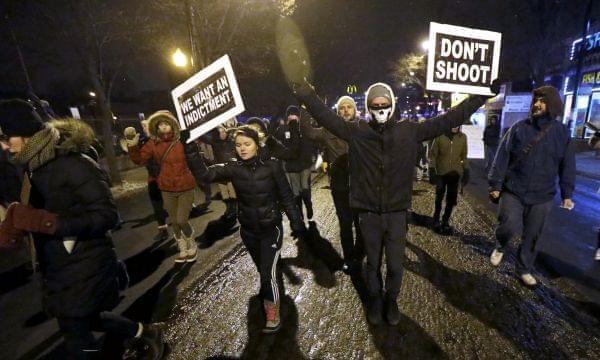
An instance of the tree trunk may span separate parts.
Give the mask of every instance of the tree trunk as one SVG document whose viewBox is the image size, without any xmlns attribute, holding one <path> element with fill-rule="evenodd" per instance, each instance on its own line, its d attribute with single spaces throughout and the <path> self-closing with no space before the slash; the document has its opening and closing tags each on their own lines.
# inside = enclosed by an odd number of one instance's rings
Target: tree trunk
<svg viewBox="0 0 600 360">
<path fill-rule="evenodd" d="M 101 133 L 104 149 L 104 153 L 109 169 L 112 185 L 118 185 L 122 184 L 122 178 L 117 164 L 112 137 L 113 136 L 112 131 L 113 116 L 105 95 L 105 91 L 96 73 L 95 69 L 91 66 L 88 71 L 96 96 L 97 101 L 101 114 Z"/>
</svg>

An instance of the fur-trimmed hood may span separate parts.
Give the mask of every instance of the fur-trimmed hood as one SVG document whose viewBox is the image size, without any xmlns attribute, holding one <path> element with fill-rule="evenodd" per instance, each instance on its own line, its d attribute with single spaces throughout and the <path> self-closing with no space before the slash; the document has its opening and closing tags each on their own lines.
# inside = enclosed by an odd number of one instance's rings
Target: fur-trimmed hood
<svg viewBox="0 0 600 360">
<path fill-rule="evenodd" d="M 173 131 L 174 138 L 178 139 L 180 135 L 180 128 L 179 124 L 177 120 L 172 113 L 167 110 L 160 110 L 151 115 L 148 119 L 148 129 L 150 136 L 154 139 L 159 139 L 158 126 L 160 122 L 167 122 L 171 127 Z"/>
<path fill-rule="evenodd" d="M 82 121 L 71 118 L 63 118 L 61 119 L 54 119 L 47 123 L 47 126 L 58 130 L 60 135 L 60 139 L 57 145 L 57 148 L 65 152 L 88 153 L 95 142 L 95 135 L 93 130 L 89 125 Z"/>
</svg>

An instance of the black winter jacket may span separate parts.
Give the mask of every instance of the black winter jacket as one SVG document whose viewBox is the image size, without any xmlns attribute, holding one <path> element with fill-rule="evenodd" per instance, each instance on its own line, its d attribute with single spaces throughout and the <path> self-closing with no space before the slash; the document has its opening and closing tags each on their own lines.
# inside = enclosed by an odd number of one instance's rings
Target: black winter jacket
<svg viewBox="0 0 600 360">
<path fill-rule="evenodd" d="M 109 231 L 115 227 L 118 221 L 118 213 L 109 187 L 108 176 L 94 160 L 79 153 L 63 153 L 34 171 L 30 175 L 32 186 L 30 203 L 33 207 L 46 210 L 58 214 L 58 228 L 55 235 L 33 234 L 42 274 L 43 274 L 44 306 L 49 313 L 58 317 L 84 317 L 106 310 L 110 310 L 118 303 L 117 270 L 117 260 Z M 77 240 L 70 254 L 63 243 L 65 238 L 72 238 Z"/>
<path fill-rule="evenodd" d="M 496 124 L 489 124 L 485 127 L 483 135 L 483 140 L 485 145 L 494 147 L 498 146 L 500 139 L 500 126 L 497 122 Z"/>
<path fill-rule="evenodd" d="M 285 153 L 280 155 L 280 159 L 284 159 L 284 168 L 287 173 L 291 173 L 300 172 L 311 167 L 312 163 L 312 155 L 315 149 L 313 141 L 312 141 L 307 137 L 302 136 L 298 121 L 293 121 L 288 124 L 280 126 L 276 132 L 276 137 L 286 149 Z"/>
<path fill-rule="evenodd" d="M 282 220 L 280 208 L 284 209 L 289 219 L 292 230 L 300 230 L 304 228 L 299 211 L 294 201 L 292 191 L 279 161 L 272 159 L 264 161 L 258 157 L 245 161 L 238 161 L 214 165 L 207 168 L 203 162 L 200 167 L 195 167 L 194 173 L 197 179 L 208 183 L 212 182 L 231 181 L 236 192 L 238 203 L 238 219 L 242 227 L 251 231 L 258 232 L 279 224 Z"/>
<path fill-rule="evenodd" d="M 460 125 L 485 102 L 485 97 L 474 96 L 467 99 L 447 113 L 420 123 L 405 121 L 390 120 L 381 126 L 375 122 L 347 122 L 326 107 L 313 91 L 305 96 L 299 96 L 299 100 L 306 105 L 309 111 L 318 123 L 349 144 L 350 181 L 350 205 L 355 208 L 380 213 L 402 211 L 410 207 L 412 195 L 412 181 L 417 150 L 422 141 L 436 137 L 451 129 Z"/>
</svg>

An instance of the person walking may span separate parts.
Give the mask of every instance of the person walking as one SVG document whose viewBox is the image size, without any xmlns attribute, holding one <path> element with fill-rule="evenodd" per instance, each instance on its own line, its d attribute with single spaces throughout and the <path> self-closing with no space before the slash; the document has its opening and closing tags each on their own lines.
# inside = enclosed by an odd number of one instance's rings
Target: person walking
<svg viewBox="0 0 600 360">
<path fill-rule="evenodd" d="M 329 165 L 330 188 L 339 224 L 341 242 L 344 260 L 343 271 L 348 274 L 354 274 L 359 272 L 361 263 L 364 253 L 360 228 L 358 218 L 358 213 L 350 205 L 349 163 L 348 156 L 348 144 L 343 140 L 337 137 L 324 128 L 315 128 L 310 124 L 311 120 L 308 116 L 302 116 L 300 124 L 302 135 L 325 147 L 325 159 Z M 356 116 L 356 104 L 350 96 L 342 96 L 336 103 L 337 114 L 346 121 L 360 121 Z"/>
<path fill-rule="evenodd" d="M 485 127 L 483 135 L 484 149 L 485 164 L 485 168 L 486 174 L 490 170 L 497 150 L 500 139 L 500 123 L 498 115 L 493 114 L 488 117 L 488 122 Z"/>
<path fill-rule="evenodd" d="M 556 181 L 558 177 L 562 201 L 561 207 L 570 210 L 575 206 L 572 199 L 575 183 L 575 156 L 568 128 L 556 120 L 562 113 L 563 106 L 558 90 L 551 86 L 543 86 L 533 90 L 529 117 L 514 124 L 502 138 L 491 169 L 488 175 L 491 200 L 499 202 L 498 217 L 498 225 L 496 229 L 496 245 L 490 257 L 490 262 L 495 266 L 499 265 L 511 239 L 517 236 L 522 227 L 521 239 L 517 259 L 517 271 L 524 284 L 528 286 L 534 286 L 538 283 L 532 273 L 545 221 L 553 206 L 553 200 L 556 193 Z"/>
<path fill-rule="evenodd" d="M 168 214 L 172 226 L 173 234 L 179 247 L 179 254 L 175 259 L 175 263 L 192 262 L 196 261 L 197 255 L 197 247 L 194 236 L 194 230 L 189 221 L 190 212 L 192 208 L 196 183 L 188 165 L 184 146 L 185 140 L 181 139 L 179 125 L 175 117 L 169 111 L 163 110 L 151 115 L 148 119 L 148 128 L 151 139 L 141 146 L 139 140 L 140 136 L 132 127 L 124 129 L 130 157 L 135 164 L 144 165 L 151 160 L 155 161 L 159 168 L 158 172 L 157 183 L 160 188 L 165 208 Z"/>
<path fill-rule="evenodd" d="M 306 105 L 308 110 L 317 122 L 349 145 L 350 183 L 350 206 L 358 209 L 360 225 L 367 257 L 367 286 L 369 293 L 367 320 L 373 324 L 381 324 L 384 311 L 389 324 L 396 325 L 400 320 L 397 299 L 402 284 L 404 249 L 407 231 L 407 210 L 411 204 L 413 175 L 417 149 L 423 141 L 434 138 L 460 125 L 485 102 L 486 96 L 471 96 L 460 104 L 446 113 L 422 123 L 398 120 L 394 117 L 395 97 L 391 88 L 385 83 L 375 83 L 368 88 L 365 97 L 365 107 L 371 118 L 370 122 L 347 122 L 331 111 L 318 97 L 310 85 L 306 81 L 300 84 L 294 84 L 293 89 L 300 102 Z M 383 253 L 386 257 L 385 296 L 381 270 Z M 494 84 L 492 92 L 497 92 L 498 84 Z"/>
<path fill-rule="evenodd" d="M 449 223 L 452 212 L 457 202 L 459 183 L 460 179 L 468 176 L 469 170 L 467 156 L 467 138 L 465 134 L 460 131 L 460 127 L 456 127 L 434 139 L 431 150 L 429 154 L 430 176 L 435 179 L 436 188 L 435 207 L 433 217 L 433 229 L 439 233 L 451 235 L 453 230 Z M 440 218 L 444 197 L 446 201 L 446 204 L 441 224 L 440 223 Z"/>
<path fill-rule="evenodd" d="M 26 171 L 21 192 L 21 201 L 9 205 L 5 219 L 0 226 L 0 247 L 15 247 L 29 232 L 33 239 L 43 283 L 43 306 L 46 312 L 57 318 L 59 329 L 64 338 L 67 354 L 71 359 L 88 359 L 101 357 L 101 347 L 92 332 L 111 333 L 123 341 L 128 349 L 145 346 L 149 359 L 161 359 L 164 349 L 162 331 L 157 324 L 144 325 L 109 311 L 119 303 L 118 263 L 110 231 L 118 222 L 118 212 L 109 187 L 108 176 L 89 155 L 94 138 L 93 130 L 83 122 L 73 119 L 60 119 L 44 124 L 31 105 L 23 100 L 13 99 L 0 103 L 0 127 L 6 137 L 0 143 Z"/>
<path fill-rule="evenodd" d="M 241 126 L 233 135 L 239 161 L 206 167 L 200 157 L 189 160 L 196 163 L 194 174 L 198 180 L 208 182 L 231 181 L 238 197 L 238 219 L 241 227 L 240 232 L 241 238 L 260 274 L 260 295 L 263 299 L 266 321 L 262 332 L 271 333 L 278 331 L 281 327 L 279 282 L 280 270 L 278 265 L 283 237 L 282 217 L 280 207 L 284 210 L 289 219 L 293 237 L 302 237 L 306 230 L 298 209 L 294 202 L 292 193 L 281 164 L 276 159 L 262 160 L 259 154 L 259 141 L 258 132 L 247 126 Z"/>
</svg>

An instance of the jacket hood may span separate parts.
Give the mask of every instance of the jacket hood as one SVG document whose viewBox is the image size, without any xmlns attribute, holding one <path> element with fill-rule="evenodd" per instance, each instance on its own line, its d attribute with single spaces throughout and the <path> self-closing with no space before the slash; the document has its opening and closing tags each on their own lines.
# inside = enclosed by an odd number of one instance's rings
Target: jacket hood
<svg viewBox="0 0 600 360">
<path fill-rule="evenodd" d="M 388 91 L 391 98 L 392 107 L 392 111 L 391 116 L 393 117 L 395 110 L 396 102 L 394 94 L 392 89 L 389 85 L 384 83 L 379 82 L 371 85 L 367 90 L 365 94 L 365 108 L 368 113 L 369 109 L 369 101 L 371 97 L 371 95 L 370 97 L 372 91 L 378 91 L 382 88 L 383 88 Z"/>
<path fill-rule="evenodd" d="M 160 110 L 151 115 L 148 119 L 149 124 L 148 127 L 150 135 L 153 139 L 159 139 L 158 126 L 160 122 L 167 122 L 171 127 L 173 131 L 174 138 L 178 139 L 180 135 L 180 128 L 179 124 L 177 120 L 172 113 L 167 110 Z"/>
<path fill-rule="evenodd" d="M 82 121 L 71 118 L 65 118 L 63 119 L 57 119 L 51 120 L 48 124 L 48 126 L 57 130 L 60 135 L 60 139 L 57 148 L 67 152 L 88 153 L 95 142 L 95 135 L 93 130 L 89 125 Z"/>
<path fill-rule="evenodd" d="M 532 94 L 532 98 L 530 108 L 530 114 L 537 96 L 541 96 L 545 97 L 546 101 L 547 109 L 551 119 L 555 119 L 563 114 L 563 103 L 561 99 L 560 95 L 558 91 L 555 87 L 551 86 L 543 86 L 533 90 Z"/>
</svg>

